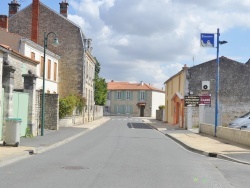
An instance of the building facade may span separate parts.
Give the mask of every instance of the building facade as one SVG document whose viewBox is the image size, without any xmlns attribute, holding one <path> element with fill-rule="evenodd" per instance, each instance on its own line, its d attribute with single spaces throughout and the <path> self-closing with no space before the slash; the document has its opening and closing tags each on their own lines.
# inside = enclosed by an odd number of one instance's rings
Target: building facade
<svg viewBox="0 0 250 188">
<path fill-rule="evenodd" d="M 48 36 L 48 49 L 61 57 L 58 69 L 59 78 L 58 83 L 58 92 L 61 98 L 73 94 L 79 94 L 86 98 L 88 106 L 93 106 L 94 104 L 93 98 L 94 94 L 93 86 L 94 80 L 88 77 L 87 81 L 86 71 L 93 71 L 88 73 L 88 75 L 94 75 L 95 70 L 93 67 L 96 63 L 91 53 L 92 49 L 91 44 L 91 40 L 86 38 L 80 27 L 67 18 L 68 4 L 66 1 L 60 3 L 60 13 L 56 12 L 42 3 L 38 0 L 33 0 L 32 4 L 19 11 L 14 7 L 18 7 L 16 2 L 9 3 L 9 22 L 8 27 L 10 32 L 18 34 L 25 37 L 42 46 L 44 45 L 44 38 Z M 60 45 L 57 47 L 52 47 L 52 41 L 55 36 L 55 33 L 59 41 Z M 87 121 L 91 121 L 90 117 Z"/>
<path fill-rule="evenodd" d="M 26 130 L 28 127 L 35 132 L 38 128 L 36 107 L 36 90 L 35 88 L 37 75 L 36 77 L 35 73 L 39 62 L 25 56 L 13 50 L 9 47 L 4 45 L 0 45 L 1 55 L 0 61 L 2 70 L 1 74 L 2 74 L 1 88 L 2 92 L 1 99 L 1 112 L 2 114 L 0 118 L 0 128 L 2 139 L 4 135 L 4 132 L 6 124 L 6 118 L 22 118 L 21 129 L 21 136 L 25 136 Z"/>
<path fill-rule="evenodd" d="M 114 115 L 142 117 L 156 117 L 156 111 L 160 105 L 165 105 L 165 95 L 164 91 L 160 90 L 142 82 L 140 83 L 118 82 L 110 81 L 112 82 L 108 82 L 108 94 L 107 98 L 108 98 L 107 102 L 104 108 L 104 115 Z"/>
<path fill-rule="evenodd" d="M 200 99 L 199 103 L 202 103 L 201 98 L 205 97 L 209 100 L 209 104 L 205 104 L 206 108 L 205 116 L 209 117 L 210 123 L 213 124 L 215 116 L 215 103 L 216 81 L 216 76 L 217 66 L 216 59 L 214 59 L 189 68 L 185 67 L 179 72 L 165 82 L 166 86 L 166 121 L 174 125 L 185 126 L 181 121 L 185 121 L 185 97 L 199 97 Z M 250 62 L 245 63 L 241 63 L 223 56 L 219 58 L 220 73 L 219 78 L 219 125 L 226 126 L 234 119 L 250 111 L 250 98 L 249 94 L 250 90 L 248 86 L 250 82 L 248 78 L 250 74 Z M 194 107 L 196 111 L 198 110 Z"/>
<path fill-rule="evenodd" d="M 38 90 L 42 90 L 43 84 L 43 69 L 44 57 L 43 59 L 44 53 L 44 48 L 41 46 L 26 38 L 22 37 L 19 35 L 12 33 L 0 28 L 0 44 L 4 44 L 12 49 L 17 52 L 29 58 L 38 62 L 39 62 L 39 64 L 34 71 L 33 74 L 35 74 L 39 77 L 36 80 L 36 89 Z M 45 78 L 45 93 L 58 93 L 58 72 L 59 62 L 60 56 L 59 56 L 48 50 L 46 51 Z M 24 65 L 23 69 L 27 69 Z"/>
<path fill-rule="evenodd" d="M 165 109 L 165 113 L 166 121 L 171 124 L 175 125 L 177 124 L 181 127 L 185 126 L 184 125 L 184 97 L 186 94 L 186 88 L 185 90 L 186 84 L 186 72 L 188 68 L 188 67 L 184 66 L 182 70 L 173 76 L 164 83 L 165 85 L 166 98 Z"/>
</svg>

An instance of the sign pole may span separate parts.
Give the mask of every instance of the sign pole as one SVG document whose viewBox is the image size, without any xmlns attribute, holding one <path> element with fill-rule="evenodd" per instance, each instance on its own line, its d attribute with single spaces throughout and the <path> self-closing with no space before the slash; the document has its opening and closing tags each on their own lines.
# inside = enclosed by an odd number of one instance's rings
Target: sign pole
<svg viewBox="0 0 250 188">
<path fill-rule="evenodd" d="M 220 34 L 219 31 L 219 27 L 217 30 L 217 54 L 216 69 L 217 67 L 216 72 L 216 85 L 215 100 L 215 123 L 214 136 L 216 137 L 218 123 L 219 109 L 219 95 L 218 97 L 219 93 L 219 38 Z"/>
</svg>

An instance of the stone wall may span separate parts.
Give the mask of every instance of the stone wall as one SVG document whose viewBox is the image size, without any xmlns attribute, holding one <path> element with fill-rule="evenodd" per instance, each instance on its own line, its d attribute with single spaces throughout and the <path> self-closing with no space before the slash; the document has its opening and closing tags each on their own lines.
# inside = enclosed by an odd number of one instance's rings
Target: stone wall
<svg viewBox="0 0 250 188">
<path fill-rule="evenodd" d="M 163 110 L 156 110 L 156 119 L 160 121 L 164 120 L 163 119 Z"/>
<path fill-rule="evenodd" d="M 31 70 L 32 73 L 36 73 L 36 69 L 37 65 L 33 63 L 28 62 L 27 60 L 23 60 L 22 58 L 17 58 L 16 56 L 14 57 L 13 55 L 9 55 L 8 58 L 9 61 L 11 66 L 15 67 L 14 78 L 14 89 L 20 90 L 19 89 L 23 90 L 23 79 L 22 75 L 24 74 L 28 74 L 28 70 Z"/>
<path fill-rule="evenodd" d="M 45 106 L 44 123 L 44 128 L 47 129 L 54 130 L 58 130 L 59 128 L 59 98 L 58 94 L 45 94 Z M 42 100 L 43 99 L 39 100 L 42 101 Z M 41 97 L 42 99 L 42 94 Z M 40 118 L 41 120 L 41 117 Z"/>
<path fill-rule="evenodd" d="M 220 114 L 222 118 L 222 125 L 226 125 L 234 119 L 239 116 L 245 113 L 250 111 L 250 87 L 245 87 L 250 85 L 250 81 L 249 77 L 250 73 L 250 66 L 246 64 L 237 62 L 232 60 L 225 57 L 220 57 L 220 78 L 219 101 L 222 109 L 222 113 Z M 193 96 L 204 95 L 211 95 L 212 105 L 211 103 L 211 108 L 215 108 L 215 99 L 216 73 L 216 60 L 212 60 L 198 65 L 190 68 L 188 70 L 187 80 L 188 84 L 188 90 L 193 92 Z M 210 90 L 206 91 L 202 91 L 202 81 L 210 81 Z"/>
</svg>

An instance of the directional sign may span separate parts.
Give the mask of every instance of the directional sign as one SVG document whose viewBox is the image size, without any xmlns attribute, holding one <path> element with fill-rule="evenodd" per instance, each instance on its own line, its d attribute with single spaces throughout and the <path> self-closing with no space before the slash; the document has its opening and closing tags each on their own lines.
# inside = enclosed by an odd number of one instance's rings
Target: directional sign
<svg viewBox="0 0 250 188">
<path fill-rule="evenodd" d="M 207 95 L 203 95 L 205 96 L 200 96 L 200 104 L 202 104 L 209 105 L 210 107 L 211 103 L 211 96 Z"/>
<path fill-rule="evenodd" d="M 214 47 L 214 34 L 205 33 L 201 33 L 200 44 L 201 42 L 201 47 Z"/>
<path fill-rule="evenodd" d="M 195 106 L 199 106 L 200 98 L 199 96 L 186 96 L 184 97 L 185 105 L 185 106 L 190 105 Z"/>
</svg>

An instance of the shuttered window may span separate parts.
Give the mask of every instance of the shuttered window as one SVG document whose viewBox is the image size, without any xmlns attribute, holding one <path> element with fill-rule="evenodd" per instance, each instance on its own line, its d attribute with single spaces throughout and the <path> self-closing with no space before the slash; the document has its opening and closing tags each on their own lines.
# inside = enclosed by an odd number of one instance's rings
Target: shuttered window
<svg viewBox="0 0 250 188">
<path fill-rule="evenodd" d="M 40 76 L 43 77 L 43 73 L 44 63 L 44 57 L 41 57 L 40 68 Z"/>
</svg>

